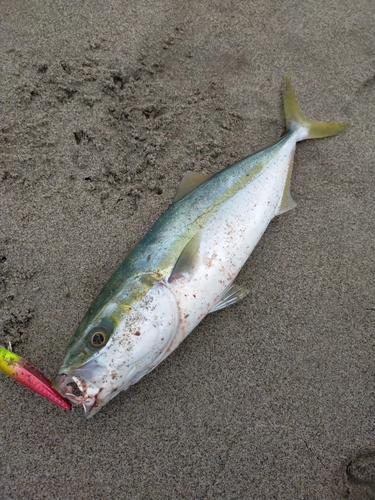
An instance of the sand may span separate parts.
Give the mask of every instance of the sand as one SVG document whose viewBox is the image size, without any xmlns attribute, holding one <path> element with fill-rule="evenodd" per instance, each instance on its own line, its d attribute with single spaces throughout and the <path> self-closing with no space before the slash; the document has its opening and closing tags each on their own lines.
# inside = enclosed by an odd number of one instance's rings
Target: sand
<svg viewBox="0 0 375 500">
<path fill-rule="evenodd" d="M 285 131 L 280 90 L 285 73 L 291 77 L 303 112 L 314 119 L 351 121 L 352 129 L 338 137 L 298 144 L 292 186 L 298 208 L 274 220 L 236 281 L 251 290 L 243 302 L 207 317 L 175 352 L 153 372 L 86 422 L 80 409 L 70 414 L 4 376 L 0 376 L 1 499 L 310 499 L 375 499 L 374 392 L 373 388 L 374 270 L 374 45 L 373 3 L 369 1 L 175 1 L 1 1 L 1 135 L 0 207 L 1 221 L 1 344 L 12 343 L 14 350 L 51 377 L 58 373 L 68 341 L 94 297 L 124 257 L 170 204 L 185 170 L 210 174 L 276 141 Z"/>
</svg>

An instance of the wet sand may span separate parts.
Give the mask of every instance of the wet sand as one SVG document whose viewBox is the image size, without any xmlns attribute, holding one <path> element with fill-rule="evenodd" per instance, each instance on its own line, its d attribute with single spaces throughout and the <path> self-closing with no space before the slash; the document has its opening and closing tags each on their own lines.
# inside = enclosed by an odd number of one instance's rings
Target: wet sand
<svg viewBox="0 0 375 500">
<path fill-rule="evenodd" d="M 291 188 L 298 208 L 274 220 L 236 281 L 251 290 L 242 303 L 208 316 L 173 355 L 142 381 L 117 397 L 88 422 L 79 409 L 71 415 L 4 376 L 0 376 L 1 499 L 265 499 L 375 499 L 374 442 L 373 338 L 374 322 L 374 188 L 374 37 L 373 10 L 371 1 L 261 2 L 252 1 L 226 2 L 116 1 L 100 2 L 4 1 L 0 3 L 1 68 L 0 79 L 1 117 L 0 220 L 1 238 L 1 344 L 12 343 L 13 349 L 51 377 L 57 373 L 70 338 L 92 300 L 128 252 L 169 205 L 185 170 L 210 174 L 276 141 L 285 131 L 280 89 L 285 73 L 291 77 L 302 110 L 313 119 L 351 121 L 352 129 L 337 137 L 298 144 Z"/>
</svg>

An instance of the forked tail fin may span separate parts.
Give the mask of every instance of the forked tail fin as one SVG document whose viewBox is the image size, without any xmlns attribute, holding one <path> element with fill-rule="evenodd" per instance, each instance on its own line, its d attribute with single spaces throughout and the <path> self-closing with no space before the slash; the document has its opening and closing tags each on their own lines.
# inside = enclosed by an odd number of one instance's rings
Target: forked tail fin
<svg viewBox="0 0 375 500">
<path fill-rule="evenodd" d="M 300 111 L 294 91 L 289 76 L 284 77 L 283 98 L 287 129 L 293 131 L 300 129 L 300 133 L 297 140 L 322 138 L 336 135 L 346 130 L 350 127 L 350 123 L 340 122 L 323 122 L 313 121 L 304 116 L 304 114 Z"/>
</svg>

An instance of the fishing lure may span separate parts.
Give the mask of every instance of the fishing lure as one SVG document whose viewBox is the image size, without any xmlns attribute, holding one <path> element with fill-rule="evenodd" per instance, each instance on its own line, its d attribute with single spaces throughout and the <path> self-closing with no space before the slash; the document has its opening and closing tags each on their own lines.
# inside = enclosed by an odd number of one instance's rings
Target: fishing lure
<svg viewBox="0 0 375 500">
<path fill-rule="evenodd" d="M 56 404 L 67 410 L 71 410 L 72 406 L 70 402 L 62 396 L 53 388 L 50 380 L 46 377 L 30 363 L 16 354 L 0 346 L 0 370 L 10 377 L 37 393 Z"/>
</svg>

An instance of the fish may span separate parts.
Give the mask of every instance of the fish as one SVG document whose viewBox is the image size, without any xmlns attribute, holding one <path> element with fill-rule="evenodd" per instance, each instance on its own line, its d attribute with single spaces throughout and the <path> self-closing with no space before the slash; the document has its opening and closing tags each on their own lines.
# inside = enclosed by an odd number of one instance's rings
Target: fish
<svg viewBox="0 0 375 500">
<path fill-rule="evenodd" d="M 30 363 L 18 355 L 11 351 L 0 346 L 0 370 L 10 377 L 47 399 L 67 410 L 72 410 L 72 403 L 64 397 L 52 387 L 52 382 L 46 377 L 35 367 Z"/>
<path fill-rule="evenodd" d="M 54 381 L 54 387 L 75 405 L 83 405 L 85 415 L 88 419 L 119 393 L 136 383 L 163 361 L 207 315 L 235 303 L 244 297 L 248 291 L 233 282 L 274 217 L 293 209 L 296 205 L 289 191 L 296 143 L 303 140 L 328 137 L 341 133 L 349 127 L 350 123 L 311 121 L 301 112 L 289 77 L 285 77 L 283 85 L 283 100 L 287 129 L 285 135 L 274 144 L 210 176 L 187 172 L 171 205 L 127 256 L 100 292 L 86 313 L 68 345 L 63 363 Z"/>
</svg>

